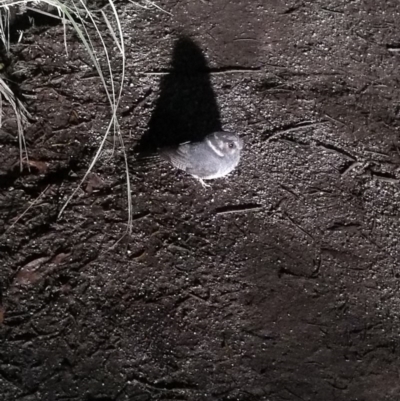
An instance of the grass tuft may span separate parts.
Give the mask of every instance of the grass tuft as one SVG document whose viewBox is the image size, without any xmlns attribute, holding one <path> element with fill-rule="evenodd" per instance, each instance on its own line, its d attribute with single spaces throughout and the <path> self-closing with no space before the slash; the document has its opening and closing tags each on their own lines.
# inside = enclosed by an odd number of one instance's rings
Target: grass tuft
<svg viewBox="0 0 400 401">
<path fill-rule="evenodd" d="M 109 0 L 109 4 L 113 21 L 106 14 L 103 10 L 100 10 L 101 16 L 106 25 L 121 58 L 120 77 L 117 82 L 111 65 L 109 53 L 105 41 L 105 33 L 100 30 L 100 21 L 96 14 L 99 10 L 92 10 L 87 7 L 85 0 L 38 0 L 34 1 L 18 0 L 0 0 L 0 39 L 8 53 L 10 49 L 10 22 L 16 11 L 30 10 L 61 19 L 64 27 L 64 38 L 66 53 L 68 54 L 66 35 L 66 29 L 72 28 L 79 37 L 101 80 L 109 102 L 111 111 L 110 121 L 100 143 L 96 153 L 81 181 L 62 207 L 58 217 L 60 217 L 72 199 L 85 181 L 99 159 L 109 135 L 113 134 L 114 138 L 118 138 L 124 156 L 126 171 L 126 180 L 128 196 L 128 233 L 132 228 L 132 200 L 127 157 L 123 140 L 120 130 L 117 113 L 121 98 L 124 85 L 126 59 L 123 34 L 119 17 L 113 1 Z M 20 160 L 22 169 L 23 153 L 27 156 L 27 151 L 23 131 L 23 127 L 26 122 L 28 113 L 21 102 L 17 100 L 4 80 L 0 79 L 0 92 L 4 99 L 12 106 L 17 119 L 20 150 Z M 95 49 L 92 36 L 94 31 L 101 44 L 103 54 L 106 60 L 105 73 L 98 56 L 98 49 Z M 57 15 L 52 14 L 52 11 L 57 11 Z M 0 117 L 2 111 L 0 101 Z"/>
</svg>

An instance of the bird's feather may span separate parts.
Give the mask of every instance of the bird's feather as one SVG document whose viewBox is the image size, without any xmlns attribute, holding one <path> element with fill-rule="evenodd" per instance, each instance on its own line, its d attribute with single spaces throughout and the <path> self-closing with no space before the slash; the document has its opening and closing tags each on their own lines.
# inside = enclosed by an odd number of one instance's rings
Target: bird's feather
<svg viewBox="0 0 400 401">
<path fill-rule="evenodd" d="M 200 179 L 211 179 L 223 177 L 233 170 L 238 164 L 240 157 L 240 150 L 242 147 L 240 140 L 236 134 L 224 132 L 218 132 L 208 135 L 203 141 L 195 142 L 186 142 L 177 146 L 161 149 L 159 151 L 159 155 L 164 159 L 170 162 L 174 167 L 184 171 Z M 233 142 L 236 143 L 236 148 L 228 149 L 228 144 Z"/>
</svg>

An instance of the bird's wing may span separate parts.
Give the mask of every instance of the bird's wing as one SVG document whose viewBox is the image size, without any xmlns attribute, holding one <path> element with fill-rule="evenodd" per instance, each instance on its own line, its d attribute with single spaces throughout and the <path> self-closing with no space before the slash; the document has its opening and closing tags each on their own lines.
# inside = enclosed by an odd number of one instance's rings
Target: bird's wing
<svg viewBox="0 0 400 401">
<path fill-rule="evenodd" d="M 198 178 L 207 179 L 215 177 L 218 172 L 217 166 L 213 165 L 201 164 L 203 165 L 191 166 L 186 169 L 187 173 L 192 175 Z"/>
<path fill-rule="evenodd" d="M 204 147 L 203 143 L 196 144 L 192 142 L 187 142 L 189 143 L 182 144 L 175 148 L 165 149 L 162 151 L 161 155 L 177 168 L 182 170 L 196 177 L 206 179 L 218 175 L 219 169 L 219 157 L 210 153 L 209 149 Z"/>
<path fill-rule="evenodd" d="M 171 164 L 177 168 L 182 170 L 187 171 L 188 168 L 192 167 L 190 157 L 190 152 L 189 143 L 185 143 L 173 148 L 168 148 L 161 151 L 161 156 L 168 160 Z"/>
</svg>

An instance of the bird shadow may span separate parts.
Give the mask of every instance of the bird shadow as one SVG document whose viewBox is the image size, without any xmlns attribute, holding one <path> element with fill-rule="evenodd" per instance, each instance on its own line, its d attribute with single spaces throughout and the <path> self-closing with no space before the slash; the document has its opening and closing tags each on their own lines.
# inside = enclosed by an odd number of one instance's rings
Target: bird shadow
<svg viewBox="0 0 400 401">
<path fill-rule="evenodd" d="M 208 64 L 199 46 L 190 38 L 186 36 L 181 36 L 176 41 L 173 49 L 170 67 L 162 78 L 160 85 L 160 94 L 149 122 L 149 129 L 141 138 L 135 150 L 139 155 L 154 152 L 159 148 L 177 145 L 187 141 L 201 141 L 208 134 L 221 129 L 220 113 L 210 79 Z"/>
</svg>

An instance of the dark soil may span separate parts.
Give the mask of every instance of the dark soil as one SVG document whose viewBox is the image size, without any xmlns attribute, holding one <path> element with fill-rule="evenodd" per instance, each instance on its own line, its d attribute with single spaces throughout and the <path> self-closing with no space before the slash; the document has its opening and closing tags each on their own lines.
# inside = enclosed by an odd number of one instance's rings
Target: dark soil
<svg viewBox="0 0 400 401">
<path fill-rule="evenodd" d="M 19 171 L 19 151 L 15 123 L 6 105 L 0 136 L 0 281 L 2 290 L 0 316 L 0 399 L 26 401 L 69 400 L 102 401 L 143 400 L 396 401 L 400 400 L 400 246 L 400 107 L 399 76 L 400 52 L 400 4 L 398 0 L 327 1 L 227 0 L 155 1 L 173 16 L 152 8 L 146 10 L 124 1 L 117 4 L 125 32 L 128 72 L 119 116 L 130 163 L 134 218 L 132 235 L 126 235 L 127 217 L 125 170 L 121 149 L 113 153 L 112 137 L 95 169 L 59 220 L 57 214 L 85 173 L 109 121 L 110 111 L 103 87 L 82 45 L 72 30 L 67 30 L 68 57 L 64 49 L 63 24 L 38 24 L 25 30 L 20 43 L 15 43 L 5 69 L 33 117 L 25 132 L 31 167 Z M 214 180 L 209 190 L 163 163 L 136 163 L 134 151 L 148 150 L 164 143 L 200 137 L 219 127 L 240 133 L 246 145 L 239 169 L 227 179 Z M 111 62 L 117 69 L 119 60 L 116 56 Z"/>
</svg>

